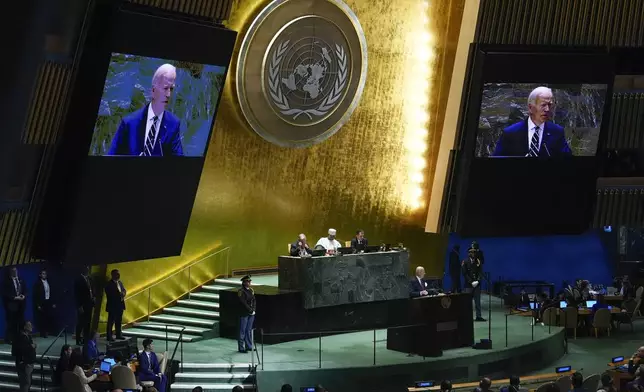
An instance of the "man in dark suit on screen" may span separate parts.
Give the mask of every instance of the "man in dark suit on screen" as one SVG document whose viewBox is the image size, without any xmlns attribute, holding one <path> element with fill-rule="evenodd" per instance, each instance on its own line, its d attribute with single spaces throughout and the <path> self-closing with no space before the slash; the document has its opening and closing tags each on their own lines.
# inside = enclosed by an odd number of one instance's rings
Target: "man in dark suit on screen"
<svg viewBox="0 0 644 392">
<path fill-rule="evenodd" d="M 107 155 L 136 156 L 183 156 L 182 137 L 180 130 L 180 120 L 166 109 L 174 89 L 176 77 L 176 68 L 169 64 L 164 64 L 157 69 L 152 80 L 151 103 L 123 118 L 112 141 L 111 147 Z"/>
<path fill-rule="evenodd" d="M 496 157 L 548 157 L 571 156 L 572 152 L 565 138 L 564 128 L 550 121 L 554 106 L 552 90 L 546 87 L 538 87 L 530 93 L 528 100 L 528 118 L 505 128 L 492 155 Z"/>
</svg>

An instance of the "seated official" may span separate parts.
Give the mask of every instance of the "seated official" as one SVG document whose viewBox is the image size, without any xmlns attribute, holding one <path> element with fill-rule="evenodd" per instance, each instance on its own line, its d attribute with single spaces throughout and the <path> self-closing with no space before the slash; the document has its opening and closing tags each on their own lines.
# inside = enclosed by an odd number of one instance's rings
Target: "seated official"
<svg viewBox="0 0 644 392">
<path fill-rule="evenodd" d="M 452 385 L 451 381 L 447 380 L 443 380 L 440 385 L 440 392 L 451 392 L 453 388 Z"/>
<path fill-rule="evenodd" d="M 480 380 L 479 385 L 478 387 L 473 390 L 476 392 L 490 392 L 491 388 L 490 390 L 492 384 L 490 379 L 486 377 L 485 377 Z"/>
<path fill-rule="evenodd" d="M 368 245 L 368 241 L 364 236 L 364 231 L 360 229 L 356 231 L 356 235 L 351 241 L 351 249 L 352 247 L 354 253 L 363 252 L 364 252 L 366 248 Z"/>
<path fill-rule="evenodd" d="M 531 303 L 529 296 L 525 290 L 523 289 L 522 289 L 519 296 L 518 305 L 520 307 L 529 307 L 530 301 Z"/>
<path fill-rule="evenodd" d="M 629 387 L 632 385 L 636 385 L 641 386 L 644 384 L 642 378 L 644 375 L 644 345 L 636 351 L 630 359 L 628 365 L 628 373 L 634 375 L 635 379 L 629 383 Z"/>
<path fill-rule="evenodd" d="M 331 227 L 328 231 L 328 237 L 323 237 L 318 240 L 315 247 L 321 246 L 326 250 L 326 254 L 331 255 L 336 253 L 338 248 L 342 247 L 339 241 L 336 240 L 336 230 Z"/>
<path fill-rule="evenodd" d="M 416 268 L 415 276 L 410 282 L 409 293 L 412 298 L 416 297 L 420 297 L 429 295 L 429 290 L 430 288 L 427 281 L 424 278 L 425 274 L 425 270 L 421 265 Z"/>
<path fill-rule="evenodd" d="M 306 236 L 303 234 L 299 234 L 298 240 L 291 244 L 290 251 L 290 255 L 294 257 L 307 257 L 312 255 L 312 251 L 307 243 Z"/>
<path fill-rule="evenodd" d="M 614 386 L 613 378 L 612 378 L 610 374 L 606 373 L 605 373 L 601 376 L 600 383 L 600 388 L 596 391 L 599 392 L 617 392 L 617 390 Z"/>
<path fill-rule="evenodd" d="M 153 339 L 144 339 L 143 344 L 144 351 L 139 356 L 139 364 L 137 371 L 140 381 L 153 381 L 155 388 L 161 391 L 166 391 L 166 376 L 160 372 L 159 362 L 156 355 L 153 350 Z"/>
<path fill-rule="evenodd" d="M 583 376 L 580 372 L 576 372 L 572 374 L 571 379 L 572 388 L 571 391 L 574 392 L 591 392 L 593 391 L 588 391 L 584 388 L 583 387 Z"/>
<path fill-rule="evenodd" d="M 98 361 L 102 360 L 104 356 L 104 353 L 100 352 L 98 346 L 97 342 L 100 336 L 98 332 L 93 331 L 90 335 L 90 339 L 87 340 L 83 350 L 84 355 L 85 359 L 85 363 L 93 365 Z"/>
<path fill-rule="evenodd" d="M 520 388 L 520 379 L 517 375 L 513 375 L 509 378 L 510 384 L 511 385 L 500 388 L 499 392 L 519 392 Z"/>
<path fill-rule="evenodd" d="M 622 281 L 620 287 L 619 295 L 621 295 L 622 296 L 624 300 L 636 298 L 636 292 L 630 281 L 630 279 L 627 275 L 622 278 Z"/>
</svg>

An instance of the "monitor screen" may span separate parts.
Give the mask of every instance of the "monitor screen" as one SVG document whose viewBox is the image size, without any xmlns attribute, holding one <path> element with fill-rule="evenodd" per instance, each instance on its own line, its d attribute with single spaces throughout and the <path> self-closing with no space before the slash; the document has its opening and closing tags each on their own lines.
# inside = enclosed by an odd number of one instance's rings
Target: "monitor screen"
<svg viewBox="0 0 644 392">
<path fill-rule="evenodd" d="M 592 156 L 596 154 L 607 88 L 606 84 L 546 84 L 524 83 L 485 83 L 483 89 L 476 141 L 475 156 L 481 158 L 489 158 L 526 157 L 541 158 L 575 156 Z"/>
<path fill-rule="evenodd" d="M 595 300 L 589 300 L 587 301 L 586 302 L 586 306 L 587 308 L 591 308 L 598 302 Z"/>
<path fill-rule="evenodd" d="M 612 358 L 611 362 L 614 363 L 616 363 L 624 361 L 624 356 L 620 356 Z"/>
<path fill-rule="evenodd" d="M 571 371 L 571 366 L 563 366 L 561 367 L 557 367 L 556 369 L 556 373 L 560 373 L 569 372 Z"/>
<path fill-rule="evenodd" d="M 560 308 L 566 308 L 567 306 L 567 302 L 565 301 L 560 301 Z"/>
<path fill-rule="evenodd" d="M 110 372 L 112 367 L 115 363 L 116 362 L 112 359 L 110 358 L 106 358 L 101 362 L 100 369 L 103 372 Z"/>
<path fill-rule="evenodd" d="M 534 310 L 534 309 L 538 309 L 539 307 L 539 303 L 535 302 L 530 302 L 530 308 Z"/>
<path fill-rule="evenodd" d="M 180 156 L 203 157 L 209 138 L 214 116 L 225 78 L 226 67 L 171 60 L 119 53 L 112 53 L 95 124 L 89 154 L 93 156 L 126 156 L 149 157 Z"/>
</svg>

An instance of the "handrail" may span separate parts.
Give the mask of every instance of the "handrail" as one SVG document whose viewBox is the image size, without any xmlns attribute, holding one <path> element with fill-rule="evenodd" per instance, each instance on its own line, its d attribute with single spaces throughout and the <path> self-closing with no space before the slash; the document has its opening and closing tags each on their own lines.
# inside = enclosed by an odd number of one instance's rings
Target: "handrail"
<svg viewBox="0 0 644 392">
<path fill-rule="evenodd" d="M 171 357 L 167 363 L 166 366 L 166 379 L 168 379 L 167 385 L 169 388 L 169 381 L 168 372 L 170 372 L 172 367 L 172 364 L 174 360 L 179 344 L 181 344 L 180 357 L 180 372 L 183 372 L 183 339 L 182 339 L 184 331 L 187 327 L 183 326 L 179 334 L 179 336 Z"/>
<path fill-rule="evenodd" d="M 150 285 L 131 295 L 124 298 L 124 302 L 125 301 L 143 292 L 147 291 L 169 279 L 201 262 L 211 257 L 228 250 L 232 247 L 229 246 L 212 253 L 197 260 L 190 263 L 182 268 L 178 270 L 158 281 Z"/>
<path fill-rule="evenodd" d="M 43 361 L 45 357 L 45 356 L 61 336 L 64 332 L 65 336 L 65 345 L 67 341 L 67 336 L 66 332 L 67 330 L 67 326 L 65 326 L 57 335 L 56 337 L 43 353 L 40 357 L 40 361 L 41 381 L 41 391 L 46 391 L 46 389 L 44 385 L 44 368 Z"/>
</svg>

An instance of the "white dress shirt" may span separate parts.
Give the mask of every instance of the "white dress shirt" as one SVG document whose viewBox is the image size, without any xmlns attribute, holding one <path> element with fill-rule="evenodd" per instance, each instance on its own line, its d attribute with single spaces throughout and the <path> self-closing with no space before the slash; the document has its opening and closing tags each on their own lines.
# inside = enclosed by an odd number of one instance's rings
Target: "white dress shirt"
<svg viewBox="0 0 644 392">
<path fill-rule="evenodd" d="M 148 110 L 146 128 L 144 143 L 148 136 L 152 128 L 154 121 L 155 114 L 150 104 L 148 106 Z M 155 134 L 153 135 L 152 144 L 155 144 L 158 137 L 159 131 L 163 119 L 164 111 L 158 117 Z"/>
<path fill-rule="evenodd" d="M 532 120 L 529 116 L 528 119 L 528 151 L 530 150 L 532 138 L 535 132 L 535 129 L 537 126 Z M 539 149 L 540 149 L 542 143 L 543 137 L 543 133 L 545 125 L 545 123 L 542 123 L 539 127 L 538 136 L 539 145 L 538 143 Z"/>
<path fill-rule="evenodd" d="M 50 298 L 50 287 L 47 280 L 44 280 L 43 283 L 45 298 L 45 300 L 49 300 Z"/>
<path fill-rule="evenodd" d="M 75 366 L 73 370 L 73 373 L 77 376 L 78 376 L 85 391 L 88 392 L 92 392 L 91 386 L 87 385 L 98 378 L 97 374 L 93 374 L 89 377 L 86 376 L 84 371 L 83 370 L 80 366 Z"/>
<path fill-rule="evenodd" d="M 16 291 L 17 295 L 19 295 L 21 294 L 20 289 L 20 283 L 18 278 L 16 277 L 15 277 L 11 279 L 13 279 L 13 281 L 14 287 Z"/>
<path fill-rule="evenodd" d="M 326 237 L 321 237 L 316 244 L 316 246 L 320 245 L 324 247 L 328 252 L 328 250 L 332 250 L 334 251 L 341 247 L 341 244 L 336 240 L 331 241 Z"/>
</svg>

